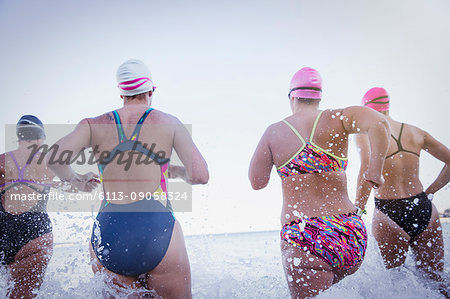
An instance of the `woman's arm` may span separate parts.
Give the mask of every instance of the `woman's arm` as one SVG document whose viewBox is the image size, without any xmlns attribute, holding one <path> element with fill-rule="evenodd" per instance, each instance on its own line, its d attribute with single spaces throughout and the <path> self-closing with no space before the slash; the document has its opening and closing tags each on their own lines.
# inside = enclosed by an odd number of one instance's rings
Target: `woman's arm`
<svg viewBox="0 0 450 299">
<path fill-rule="evenodd" d="M 248 176 L 250 180 L 253 189 L 258 190 L 264 188 L 268 184 L 270 177 L 271 170 L 273 166 L 273 160 L 272 153 L 269 146 L 269 139 L 268 134 L 270 126 L 263 135 L 254 153 L 250 163 L 249 171 Z"/>
<path fill-rule="evenodd" d="M 5 182 L 5 154 L 1 154 L 0 157 L 0 185 L 4 184 Z"/>
<path fill-rule="evenodd" d="M 180 178 L 186 181 L 186 183 L 188 179 L 186 175 L 186 168 L 183 166 L 173 165 L 169 165 L 168 176 L 171 179 L 176 178 Z"/>
<path fill-rule="evenodd" d="M 209 176 L 208 165 L 195 144 L 186 128 L 178 119 L 174 118 L 175 124 L 174 145 L 173 145 L 176 152 L 184 166 L 184 167 L 177 166 L 169 167 L 169 174 L 171 178 L 180 177 L 188 183 L 191 184 L 206 184 L 209 180 Z"/>
<path fill-rule="evenodd" d="M 364 174 L 367 170 L 369 162 L 370 156 L 370 146 L 369 141 L 367 135 L 363 134 L 356 134 L 354 137 L 355 141 L 360 157 L 360 161 L 361 163 L 357 181 L 357 188 L 356 192 L 355 205 L 363 211 L 367 202 L 369 198 L 372 188 L 371 184 L 364 179 Z"/>
<path fill-rule="evenodd" d="M 382 172 L 385 158 L 389 144 L 389 135 L 390 131 L 389 124 L 383 115 L 367 107 L 351 106 L 343 110 L 343 125 L 345 129 L 349 134 L 358 133 L 364 133 L 368 136 L 370 147 L 370 155 L 366 172 L 363 174 L 364 180 L 368 182 L 372 187 L 377 188 L 383 184 Z"/>
<path fill-rule="evenodd" d="M 429 134 L 425 132 L 423 149 L 429 153 L 436 158 L 445 163 L 445 164 L 438 176 L 431 185 L 424 191 L 428 194 L 433 194 L 445 186 L 450 180 L 450 150 L 443 144 L 438 141 Z"/>
<path fill-rule="evenodd" d="M 47 155 L 46 162 L 49 169 L 64 182 L 68 182 L 79 190 L 81 191 L 90 192 L 95 189 L 99 182 L 98 176 L 91 172 L 83 175 L 76 173 L 68 163 L 59 162 L 65 160 L 63 157 L 69 153 L 74 157 L 79 153 L 90 146 L 90 128 L 87 119 L 83 119 L 72 132 L 59 140 L 55 143 L 56 151 L 56 159 L 53 160 L 53 155 Z"/>
</svg>

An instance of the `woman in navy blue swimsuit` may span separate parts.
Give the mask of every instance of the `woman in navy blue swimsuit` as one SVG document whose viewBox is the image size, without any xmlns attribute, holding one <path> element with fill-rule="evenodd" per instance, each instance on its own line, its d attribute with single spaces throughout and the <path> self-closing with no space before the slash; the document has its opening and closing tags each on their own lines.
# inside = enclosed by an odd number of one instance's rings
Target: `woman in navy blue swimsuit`
<svg viewBox="0 0 450 299">
<path fill-rule="evenodd" d="M 118 86 L 124 107 L 97 117 L 82 120 L 74 131 L 57 142 L 61 151 L 69 150 L 76 153 L 85 148 L 96 148 L 99 152 L 96 157 L 104 191 L 106 195 L 93 227 L 90 244 L 90 249 L 94 272 L 105 272 L 113 283 L 112 287 L 122 294 L 148 292 L 144 289 L 151 289 L 164 298 L 191 298 L 190 267 L 180 223 L 173 215 L 170 201 L 163 202 L 156 200 L 168 193 L 168 178 L 179 177 L 192 184 L 206 184 L 209 178 L 207 165 L 183 124 L 175 117 L 151 107 L 154 88 L 148 68 L 140 60 L 128 60 L 120 66 L 117 73 Z M 62 180 L 78 181 L 70 166 L 49 165 Z M 185 167 L 169 165 L 170 158 L 174 149 Z M 132 162 L 127 166 L 120 162 L 130 157 Z M 144 159 L 149 163 L 137 163 Z M 145 198 L 138 194 L 146 194 Z"/>
</svg>

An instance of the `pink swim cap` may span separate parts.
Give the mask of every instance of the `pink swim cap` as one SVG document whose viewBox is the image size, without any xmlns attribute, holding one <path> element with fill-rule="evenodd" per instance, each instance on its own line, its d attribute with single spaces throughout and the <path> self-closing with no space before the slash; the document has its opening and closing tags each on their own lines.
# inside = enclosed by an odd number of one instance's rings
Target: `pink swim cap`
<svg viewBox="0 0 450 299">
<path fill-rule="evenodd" d="M 383 111 L 388 111 L 389 109 L 389 104 L 390 100 L 388 95 L 385 89 L 383 88 L 378 87 L 374 87 L 367 91 L 363 98 L 361 103 L 362 105 L 373 109 L 380 112 Z"/>
<path fill-rule="evenodd" d="M 297 72 L 295 74 L 291 80 L 290 85 L 290 91 L 288 95 L 290 99 L 292 97 L 298 98 L 313 99 L 321 99 L 322 93 L 322 80 L 319 73 L 314 69 L 308 67 L 304 67 Z"/>
</svg>

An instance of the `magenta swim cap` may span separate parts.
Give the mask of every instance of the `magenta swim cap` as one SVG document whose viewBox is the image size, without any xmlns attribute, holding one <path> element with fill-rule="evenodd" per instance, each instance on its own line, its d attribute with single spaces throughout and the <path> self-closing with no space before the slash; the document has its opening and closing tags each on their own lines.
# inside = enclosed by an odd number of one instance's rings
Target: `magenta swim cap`
<svg viewBox="0 0 450 299">
<path fill-rule="evenodd" d="M 362 105 L 373 109 L 380 112 L 383 111 L 388 111 L 389 109 L 389 104 L 390 100 L 388 95 L 385 89 L 383 88 L 378 87 L 374 87 L 367 91 L 363 98 L 361 103 Z"/>
<path fill-rule="evenodd" d="M 322 93 L 322 80 L 319 73 L 314 69 L 308 67 L 304 67 L 297 72 L 295 74 L 291 80 L 290 85 L 289 98 L 293 97 L 297 98 L 314 99 L 321 99 Z"/>
</svg>

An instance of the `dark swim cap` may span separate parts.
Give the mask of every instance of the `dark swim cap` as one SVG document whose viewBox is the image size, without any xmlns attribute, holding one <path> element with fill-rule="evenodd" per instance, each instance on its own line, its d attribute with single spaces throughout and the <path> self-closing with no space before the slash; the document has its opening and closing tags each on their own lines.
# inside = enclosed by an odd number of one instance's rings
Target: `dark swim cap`
<svg viewBox="0 0 450 299">
<path fill-rule="evenodd" d="M 23 115 L 19 120 L 16 126 L 16 133 L 19 140 L 33 140 L 42 139 L 46 137 L 43 124 L 36 116 L 30 115 Z"/>
</svg>

